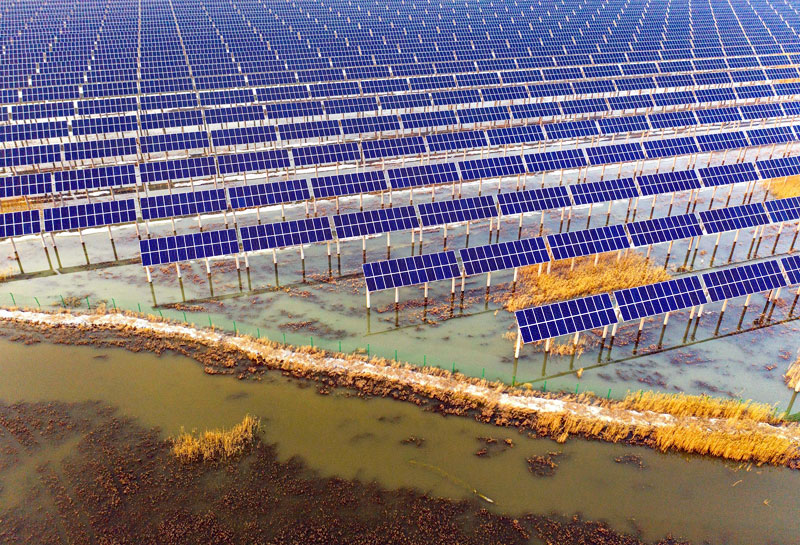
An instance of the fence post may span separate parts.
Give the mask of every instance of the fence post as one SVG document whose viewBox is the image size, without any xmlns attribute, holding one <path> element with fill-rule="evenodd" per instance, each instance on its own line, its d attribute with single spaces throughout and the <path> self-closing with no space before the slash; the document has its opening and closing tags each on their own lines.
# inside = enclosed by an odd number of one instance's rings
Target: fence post
<svg viewBox="0 0 800 545">
<path fill-rule="evenodd" d="M 13 293 L 9 292 L 9 294 L 11 297 L 13 306 L 16 306 L 16 302 Z"/>
<path fill-rule="evenodd" d="M 338 350 L 340 354 L 342 351 L 341 340 L 339 340 L 338 345 Z"/>
<path fill-rule="evenodd" d="M 34 296 L 34 298 L 39 308 L 40 309 L 41 309 L 41 305 L 38 299 L 38 297 Z"/>
<path fill-rule="evenodd" d="M 62 302 L 62 306 L 66 309 L 66 305 L 65 301 L 63 297 L 64 296 L 60 294 L 61 302 Z"/>
<path fill-rule="evenodd" d="M 314 347 L 313 338 L 314 337 L 310 337 L 310 344 L 311 342 L 310 346 L 313 348 Z"/>
<path fill-rule="evenodd" d="M 113 297 L 112 299 L 112 303 L 115 313 L 117 310 L 117 308 L 115 303 L 115 299 Z"/>
<path fill-rule="evenodd" d="M 89 310 L 91 310 L 90 301 L 89 303 L 89 298 L 90 297 L 86 296 L 87 308 Z"/>
<path fill-rule="evenodd" d="M 188 323 L 187 316 L 185 311 L 183 311 L 184 322 L 187 323 Z"/>
<path fill-rule="evenodd" d="M 237 328 L 236 323 L 234 320 L 233 323 L 234 335 L 237 335 Z"/>
<path fill-rule="evenodd" d="M 137 303 L 138 307 L 138 312 L 141 314 L 142 313 L 141 304 L 139 303 Z"/>
<path fill-rule="evenodd" d="M 260 339 L 260 328 L 257 328 L 257 339 Z"/>
</svg>

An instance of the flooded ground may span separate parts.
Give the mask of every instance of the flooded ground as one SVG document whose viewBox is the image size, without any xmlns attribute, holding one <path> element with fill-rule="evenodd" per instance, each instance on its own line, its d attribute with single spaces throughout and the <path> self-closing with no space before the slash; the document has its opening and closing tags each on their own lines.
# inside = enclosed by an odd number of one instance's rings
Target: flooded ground
<svg viewBox="0 0 800 545">
<path fill-rule="evenodd" d="M 30 345 L 1 339 L 0 399 L 3 403 L 59 401 L 73 404 L 95 399 L 114 406 L 119 417 L 131 417 L 136 426 L 157 427 L 162 439 L 185 429 L 231 426 L 249 412 L 263 418 L 265 442 L 275 444 L 277 459 L 282 463 L 298 456 L 316 476 L 355 479 L 389 490 L 409 488 L 438 497 L 478 501 L 493 513 L 519 518 L 525 514 L 570 516 L 579 512 L 585 520 L 606 520 L 615 531 L 635 534 L 651 542 L 671 534 L 698 543 L 793 543 L 797 509 L 795 492 L 800 481 L 799 472 L 784 469 L 747 467 L 696 457 L 660 454 L 647 449 L 573 439 L 562 445 L 458 417 L 444 417 L 409 404 L 383 399 L 361 399 L 344 390 L 320 396 L 314 383 L 292 381 L 276 373 L 267 373 L 261 382 L 206 376 L 198 363 L 184 357 L 39 343 Z M 65 441 L 59 447 L 38 453 L 10 471 L 0 470 L 0 512 L 13 508 L 42 479 L 36 469 L 46 460 L 55 468 L 76 449 L 75 442 Z M 547 459 L 551 452 L 555 467 L 550 476 L 535 475 L 529 468 L 528 459 L 537 456 Z M 494 505 L 478 500 L 472 489 L 494 500 Z"/>
</svg>

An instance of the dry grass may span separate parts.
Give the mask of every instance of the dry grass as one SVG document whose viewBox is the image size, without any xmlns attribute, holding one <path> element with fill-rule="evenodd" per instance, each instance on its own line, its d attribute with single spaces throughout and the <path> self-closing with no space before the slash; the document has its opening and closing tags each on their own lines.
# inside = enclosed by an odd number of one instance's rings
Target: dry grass
<svg viewBox="0 0 800 545">
<path fill-rule="evenodd" d="M 577 260 L 573 270 L 569 259 L 553 263 L 550 273 L 538 274 L 538 266 L 527 267 L 520 269 L 516 292 L 505 297 L 504 303 L 507 310 L 512 311 L 548 303 L 638 286 L 667 280 L 671 277 L 662 267 L 651 265 L 644 256 L 637 254 L 630 254 L 617 261 L 616 253 L 601 255 L 595 267 L 594 258 L 585 258 Z"/>
<path fill-rule="evenodd" d="M 785 381 L 788 387 L 792 389 L 800 391 L 800 353 L 793 363 L 789 367 L 789 368 L 784 376 Z"/>
<path fill-rule="evenodd" d="M 207 462 L 219 461 L 237 456 L 243 453 L 254 444 L 260 425 L 260 419 L 249 414 L 244 417 L 243 421 L 229 429 L 208 430 L 200 434 L 182 432 L 178 437 L 172 440 L 173 444 L 172 452 L 181 462 L 189 463 L 202 461 Z"/>
<path fill-rule="evenodd" d="M 668 414 L 678 417 L 693 417 L 738 420 L 746 419 L 751 421 L 775 423 L 779 420 L 775 416 L 775 407 L 770 405 L 748 401 L 729 400 L 700 395 L 672 394 L 659 392 L 647 391 L 648 392 L 630 393 L 620 402 L 620 407 L 628 410 L 643 411 L 650 411 Z"/>
<path fill-rule="evenodd" d="M 40 209 L 44 207 L 44 202 L 35 202 L 31 200 L 26 201 L 23 197 L 9 197 L 11 198 L 0 199 L 0 213 L 4 213 L 11 212 L 28 210 L 29 208 Z"/>
<path fill-rule="evenodd" d="M 779 199 L 800 196 L 800 175 L 785 178 L 773 180 L 769 183 L 769 190 L 773 197 Z"/>
</svg>

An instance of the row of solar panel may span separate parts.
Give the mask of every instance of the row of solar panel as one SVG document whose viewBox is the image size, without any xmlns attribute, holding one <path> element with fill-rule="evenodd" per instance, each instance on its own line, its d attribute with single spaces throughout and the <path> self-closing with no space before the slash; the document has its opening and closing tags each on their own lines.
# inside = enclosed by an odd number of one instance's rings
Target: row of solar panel
<svg viewBox="0 0 800 545">
<path fill-rule="evenodd" d="M 654 316 L 733 298 L 782 288 L 800 283 L 800 256 L 794 255 L 787 257 L 684 277 L 638 287 L 525 309 L 516 312 L 515 316 L 523 343 L 529 343 L 608 326 L 614 324 Z"/>
</svg>

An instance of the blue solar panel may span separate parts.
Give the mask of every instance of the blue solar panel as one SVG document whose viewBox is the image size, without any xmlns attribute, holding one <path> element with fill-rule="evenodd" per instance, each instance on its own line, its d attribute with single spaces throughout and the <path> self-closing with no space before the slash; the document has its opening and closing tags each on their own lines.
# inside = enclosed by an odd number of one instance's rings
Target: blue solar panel
<svg viewBox="0 0 800 545">
<path fill-rule="evenodd" d="M 782 126 L 784 127 L 774 127 L 759 129 L 752 129 L 745 131 L 750 144 L 754 146 L 760 146 L 774 144 L 780 144 L 794 141 L 796 138 L 790 127 Z"/>
<path fill-rule="evenodd" d="M 422 186 L 443 184 L 455 182 L 459 180 L 459 174 L 455 163 L 441 163 L 393 169 L 387 171 L 389 182 L 393 189 L 405 189 Z"/>
<path fill-rule="evenodd" d="M 463 161 L 458 164 L 463 180 L 474 180 L 484 178 L 490 178 L 503 177 L 522 174 L 525 172 L 525 166 L 521 156 L 516 155 L 512 156 L 505 156 L 474 160 Z"/>
<path fill-rule="evenodd" d="M 497 194 L 501 212 L 504 215 L 521 214 L 539 211 L 566 208 L 571 205 L 569 195 L 565 186 L 550 187 Z"/>
<path fill-rule="evenodd" d="M 713 187 L 754 181 L 760 178 L 753 163 L 733 163 L 735 164 L 722 165 L 698 169 L 697 171 L 701 178 L 704 186 L 709 187 Z"/>
<path fill-rule="evenodd" d="M 527 125 L 521 126 L 486 130 L 486 134 L 491 146 L 497 146 L 511 144 L 539 142 L 544 139 L 544 133 L 542 129 L 539 125 Z"/>
<path fill-rule="evenodd" d="M 154 266 L 172 263 L 176 263 L 239 253 L 239 246 L 234 229 L 220 230 L 170 236 L 160 238 L 146 239 L 139 241 L 142 266 Z"/>
<path fill-rule="evenodd" d="M 582 205 L 620 200 L 624 200 L 638 197 L 639 193 L 633 178 L 626 178 L 624 179 L 613 179 L 579 184 L 575 184 L 568 186 L 569 190 L 576 205 Z"/>
<path fill-rule="evenodd" d="M 693 137 L 681 137 L 677 138 L 654 140 L 642 142 L 648 158 L 660 158 L 699 153 L 699 149 Z"/>
<path fill-rule="evenodd" d="M 692 170 L 682 170 L 649 175 L 638 176 L 636 180 L 644 196 L 662 194 L 699 189 L 702 187 L 696 171 Z"/>
<path fill-rule="evenodd" d="M 703 234 L 696 215 L 692 214 L 678 215 L 644 220 L 625 224 L 635 247 L 695 237 Z"/>
<path fill-rule="evenodd" d="M 529 343 L 606 326 L 618 322 L 609 294 L 600 294 L 564 302 L 557 303 L 516 311 L 515 315 L 523 343 Z"/>
<path fill-rule="evenodd" d="M 539 237 L 469 248 L 460 249 L 459 251 L 466 275 L 470 276 L 483 273 L 533 265 L 549 261 L 549 257 L 544 240 Z"/>
<path fill-rule="evenodd" d="M 465 222 L 494 217 L 498 215 L 494 198 L 490 196 L 480 196 L 461 199 L 440 201 L 419 204 L 419 211 L 423 227 Z"/>
<path fill-rule="evenodd" d="M 658 283 L 621 290 L 613 292 L 614 298 L 619 307 L 622 321 L 629 321 L 684 309 L 707 303 L 707 299 L 702 286 L 698 277 L 694 275 Z"/>
<path fill-rule="evenodd" d="M 52 181 L 52 177 L 50 173 L 37 173 L 35 174 L 30 174 L 13 176 L 0 178 L 0 198 L 41 195 L 50 194 L 53 190 Z"/>
<path fill-rule="evenodd" d="M 596 254 L 630 248 L 630 243 L 622 225 L 612 225 L 572 232 L 549 234 L 546 238 L 554 259 L 559 260 Z"/>
<path fill-rule="evenodd" d="M 140 207 L 143 220 L 150 220 L 224 211 L 227 207 L 224 188 L 207 190 L 150 196 L 140 198 Z"/>
<path fill-rule="evenodd" d="M 14 237 L 32 234 L 37 234 L 42 231 L 41 224 L 40 210 L 27 210 L 25 211 L 19 211 L 0 214 L 0 238 Z"/>
<path fill-rule="evenodd" d="M 761 202 L 749 204 L 736 206 L 712 210 L 701 211 L 699 214 L 706 232 L 709 234 L 736 230 L 771 223 Z"/>
<path fill-rule="evenodd" d="M 311 198 L 306 180 L 286 180 L 261 184 L 249 185 L 228 188 L 228 195 L 233 209 L 240 209 L 273 205 L 296 202 L 305 201 Z"/>
<path fill-rule="evenodd" d="M 485 147 L 487 143 L 486 137 L 484 131 L 466 131 L 462 132 L 433 134 L 426 137 L 428 147 L 431 152 L 449 151 Z"/>
<path fill-rule="evenodd" d="M 418 155 L 426 153 L 425 141 L 423 137 L 417 136 L 375 140 L 362 141 L 362 148 L 365 161 L 366 160 L 378 159 L 388 157 L 412 155 Z"/>
<path fill-rule="evenodd" d="M 583 149 L 566 149 L 525 155 L 525 160 L 529 173 L 539 173 L 556 170 L 578 168 L 587 166 L 587 160 Z"/>
<path fill-rule="evenodd" d="M 596 122 L 592 120 L 586 121 L 572 121 L 553 123 L 544 126 L 548 139 L 574 139 L 583 137 L 600 135 Z"/>
<path fill-rule="evenodd" d="M 136 184 L 135 165 L 129 164 L 87 169 L 56 171 L 54 174 L 55 192 L 75 191 L 87 189 L 95 189 L 109 187 L 122 187 Z"/>
<path fill-rule="evenodd" d="M 764 201 L 770 218 L 774 223 L 791 221 L 800 219 L 800 197 L 791 197 L 787 198 Z"/>
<path fill-rule="evenodd" d="M 82 204 L 43 209 L 44 219 L 44 232 L 51 232 L 132 222 L 136 221 L 135 199 L 129 199 Z"/>
<path fill-rule="evenodd" d="M 383 171 L 368 171 L 364 172 L 352 173 L 313 178 L 309 181 L 315 198 L 330 198 L 345 195 L 352 195 L 384 191 L 387 187 Z"/>
<path fill-rule="evenodd" d="M 415 229 L 419 227 L 419 221 L 416 214 L 416 209 L 412 206 L 405 206 L 343 214 L 334 216 L 334 225 L 337 237 L 341 239 L 365 236 L 396 231 Z"/>
<path fill-rule="evenodd" d="M 781 258 L 781 262 L 791 285 L 795 285 L 800 284 L 800 255 L 793 255 Z"/>
<path fill-rule="evenodd" d="M 768 179 L 779 178 L 790 176 L 794 176 L 800 174 L 800 156 L 788 157 L 768 160 L 756 161 L 755 165 L 762 178 L 766 180 Z"/>
<path fill-rule="evenodd" d="M 711 300 L 715 302 L 744 295 L 752 294 L 786 286 L 786 280 L 779 267 L 777 260 L 739 266 L 734 268 L 718 271 L 713 271 L 703 274 L 702 278 Z"/>
<path fill-rule="evenodd" d="M 363 264 L 362 267 L 368 292 L 373 292 L 388 289 L 421 284 L 434 281 L 448 279 L 457 277 L 461 275 L 454 250 L 439 253 L 400 258 Z"/>
<path fill-rule="evenodd" d="M 715 133 L 703 135 L 698 135 L 696 138 L 700 148 L 703 151 L 715 151 L 733 149 L 747 147 L 748 143 L 744 132 L 740 131 L 734 131 L 736 132 Z"/>
<path fill-rule="evenodd" d="M 600 165 L 624 162 L 637 161 L 645 158 L 645 156 L 640 143 L 626 143 L 622 144 L 616 144 L 604 146 L 587 148 L 586 151 L 590 165 Z"/>
<path fill-rule="evenodd" d="M 216 175 L 216 165 L 213 157 L 195 157 L 197 158 L 182 159 L 145 163 L 141 163 L 139 167 L 141 179 L 142 183 L 148 183 L 164 181 L 176 181 L 184 179 L 192 179 L 208 177 Z"/>
<path fill-rule="evenodd" d="M 318 242 L 329 241 L 333 239 L 329 217 L 324 217 L 313 218 L 260 225 L 240 227 L 243 251 L 248 252 L 261 250 L 285 248 Z"/>
</svg>

